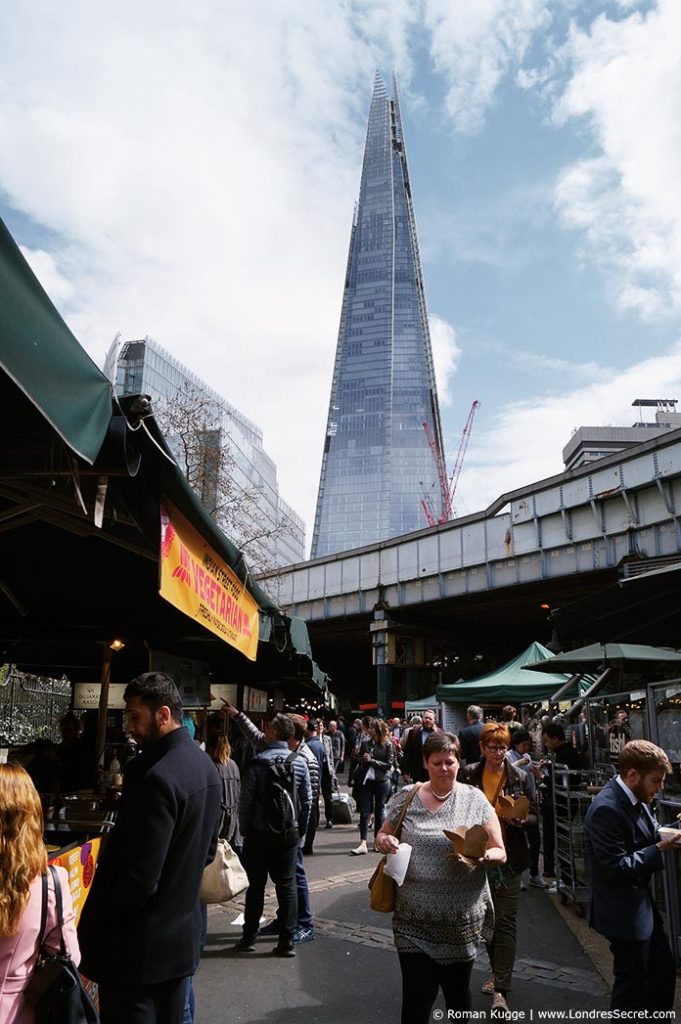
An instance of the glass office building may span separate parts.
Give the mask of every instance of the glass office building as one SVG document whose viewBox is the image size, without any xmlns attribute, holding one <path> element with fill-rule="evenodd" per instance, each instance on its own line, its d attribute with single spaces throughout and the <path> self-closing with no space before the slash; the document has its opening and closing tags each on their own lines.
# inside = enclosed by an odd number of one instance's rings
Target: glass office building
<svg viewBox="0 0 681 1024">
<path fill-rule="evenodd" d="M 260 572 L 303 561 L 305 557 L 305 528 L 303 519 L 279 496 L 276 465 L 263 448 L 262 430 L 148 336 L 143 339 L 121 342 L 117 337 L 107 355 L 104 371 L 114 383 L 116 393 L 121 395 L 144 394 L 150 397 L 157 413 L 172 402 L 180 407 L 175 421 L 183 435 L 174 434 L 172 415 L 165 433 L 167 442 L 207 510 L 213 514 L 233 494 L 238 515 L 216 512 L 214 517 L 225 533 L 243 550 L 254 571 Z M 193 436 L 188 441 L 183 419 L 190 425 Z M 230 476 L 227 482 L 220 474 Z"/>
<path fill-rule="evenodd" d="M 420 502 L 424 493 L 440 499 L 437 459 L 443 454 L 442 437 L 426 305 L 403 132 L 396 88 L 392 99 L 377 74 L 370 110 L 359 198 L 352 227 L 311 554 L 318 557 L 404 534 L 427 526 Z M 432 446 L 423 423 L 428 425 Z"/>
</svg>

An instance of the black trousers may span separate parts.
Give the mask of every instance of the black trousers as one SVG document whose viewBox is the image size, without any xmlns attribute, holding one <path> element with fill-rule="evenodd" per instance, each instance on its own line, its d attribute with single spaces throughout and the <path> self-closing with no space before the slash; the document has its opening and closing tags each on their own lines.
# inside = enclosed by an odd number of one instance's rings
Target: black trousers
<svg viewBox="0 0 681 1024">
<path fill-rule="evenodd" d="M 257 833 L 246 837 L 243 862 L 249 881 L 249 887 L 246 892 L 243 933 L 245 938 L 254 938 L 257 932 L 264 905 L 264 896 L 268 875 L 274 883 L 278 902 L 281 940 L 292 940 L 297 926 L 298 903 L 295 873 L 297 851 L 299 843 L 297 832 L 293 841 L 283 841 L 264 833 Z"/>
<path fill-rule="evenodd" d="M 673 1010 L 676 978 L 675 963 L 658 909 L 654 907 L 654 925 L 651 937 L 644 941 L 611 940 L 610 945 L 613 956 L 614 982 L 609 1009 L 628 1010 Z"/>
<path fill-rule="evenodd" d="M 304 841 L 303 852 L 308 854 L 313 852 L 313 845 L 320 818 L 319 799 L 315 801 L 313 797 L 312 804 Z"/>
<path fill-rule="evenodd" d="M 438 963 L 423 953 L 398 953 L 402 975 L 402 999 L 401 1024 L 432 1024 L 432 1007 L 438 993 L 438 989 L 442 989 L 447 1009 L 454 1011 L 471 1010 L 470 979 L 474 960 L 457 963 L 447 964 Z"/>
<path fill-rule="evenodd" d="M 99 984 L 100 1014 L 101 1024 L 178 1024 L 182 1024 L 184 1009 L 187 978 L 180 978 L 152 985 L 128 987 L 116 982 L 103 982 Z"/>
</svg>

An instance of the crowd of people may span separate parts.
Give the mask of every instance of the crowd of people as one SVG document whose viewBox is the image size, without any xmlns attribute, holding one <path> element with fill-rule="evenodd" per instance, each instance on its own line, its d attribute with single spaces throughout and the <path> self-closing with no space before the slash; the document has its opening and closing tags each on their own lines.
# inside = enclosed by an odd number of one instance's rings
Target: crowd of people
<svg viewBox="0 0 681 1024">
<path fill-rule="evenodd" d="M 547 719 L 540 721 L 540 740 L 519 721 L 514 707 L 504 708 L 499 720 L 484 721 L 481 708 L 471 705 L 458 736 L 440 728 L 431 709 L 409 723 L 366 716 L 347 725 L 341 717 L 328 723 L 294 714 L 274 713 L 263 731 L 231 702 L 209 717 L 201 744 L 184 725 L 179 693 L 170 677 L 157 672 L 141 676 L 125 688 L 127 731 L 139 752 L 126 766 L 117 822 L 104 848 L 76 931 L 66 872 L 59 869 L 48 887 L 45 946 L 55 950 L 62 944 L 87 977 L 98 982 L 102 1024 L 191 1024 L 194 1014 L 193 978 L 206 936 L 207 914 L 198 897 L 203 871 L 215 858 L 218 838 L 225 839 L 241 858 L 249 880 L 237 955 L 253 953 L 260 936 L 275 939 L 274 954 L 288 959 L 316 935 L 304 860 L 314 854 L 314 840 L 323 812 L 326 828 L 334 828 L 343 774 L 359 813 L 360 844 L 347 852 L 354 857 L 376 852 L 390 858 L 405 844 L 412 848 L 403 882 L 396 890 L 392 927 L 402 979 L 402 1024 L 426 1024 L 440 988 L 449 1011 L 470 1010 L 470 974 L 481 941 L 486 944 L 492 973 L 483 986 L 497 1017 L 509 1012 L 521 892 L 526 885 L 561 888 L 554 861 L 552 767 L 555 762 L 579 769 L 560 723 Z M 621 747 L 618 774 L 592 802 L 583 825 L 591 885 L 589 922 L 611 942 L 614 980 L 610 1007 L 619 1010 L 670 1010 L 674 1000 L 675 961 L 648 883 L 679 836 L 662 839 L 650 806 L 671 767 L 662 749 L 639 739 Z M 18 765 L 0 765 L 0 1019 L 9 1024 L 35 1024 L 35 1011 L 24 994 L 37 960 L 46 865 L 41 802 L 34 777 Z M 276 886 L 277 917 L 261 926 L 267 878 Z M 65 910 L 62 928 L 56 920 L 57 884 Z M 240 749 L 239 765 L 232 756 L 232 744 Z"/>
</svg>

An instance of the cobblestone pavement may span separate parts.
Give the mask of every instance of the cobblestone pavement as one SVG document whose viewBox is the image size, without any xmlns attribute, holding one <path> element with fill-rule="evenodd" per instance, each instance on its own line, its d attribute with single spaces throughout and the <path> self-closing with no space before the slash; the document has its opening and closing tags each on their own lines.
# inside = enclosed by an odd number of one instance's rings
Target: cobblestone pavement
<svg viewBox="0 0 681 1024">
<path fill-rule="evenodd" d="M 514 977 L 517 981 L 527 980 L 539 985 L 564 991 L 568 990 L 602 996 L 607 994 L 609 987 L 597 971 L 574 967 L 541 959 L 518 957 L 515 962 Z M 388 923 L 390 919 L 386 916 L 386 927 L 332 919 L 315 914 L 315 930 L 318 935 L 372 948 L 393 949 L 392 931 Z M 360 870 L 350 870 L 309 881 L 309 888 L 312 896 L 344 889 L 354 890 L 366 886 L 376 864 L 373 859 Z M 231 921 L 243 907 L 243 901 L 236 900 L 227 905 L 210 909 L 212 914 L 227 913 Z M 270 886 L 266 891 L 264 914 L 269 917 L 274 915 L 276 908 L 275 890 Z M 487 954 L 482 947 L 475 964 L 473 971 L 488 974 L 490 970 Z M 542 894 L 546 900 L 551 898 Z"/>
</svg>

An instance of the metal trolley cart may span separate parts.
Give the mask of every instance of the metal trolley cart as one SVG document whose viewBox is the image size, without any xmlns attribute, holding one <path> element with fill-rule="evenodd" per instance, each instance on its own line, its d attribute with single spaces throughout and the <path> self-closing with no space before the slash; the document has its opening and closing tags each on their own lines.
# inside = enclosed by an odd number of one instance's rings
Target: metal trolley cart
<svg viewBox="0 0 681 1024">
<path fill-rule="evenodd" d="M 593 795 L 587 789 L 593 772 L 570 770 L 565 765 L 553 764 L 553 782 L 556 876 L 563 884 L 559 891 L 561 902 L 565 905 L 571 902 L 578 916 L 584 916 L 588 897 L 588 888 L 584 855 L 583 820 Z"/>
</svg>

